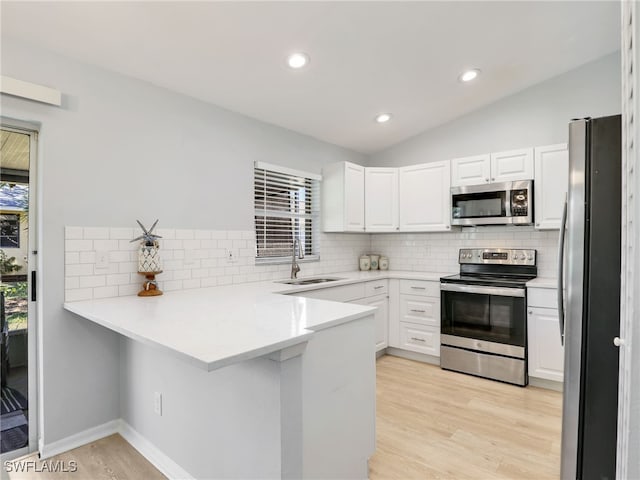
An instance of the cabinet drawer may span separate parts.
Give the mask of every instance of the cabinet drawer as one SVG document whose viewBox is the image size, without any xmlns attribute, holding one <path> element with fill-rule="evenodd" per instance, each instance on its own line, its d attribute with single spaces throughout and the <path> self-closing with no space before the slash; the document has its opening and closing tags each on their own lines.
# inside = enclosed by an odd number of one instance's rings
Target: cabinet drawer
<svg viewBox="0 0 640 480">
<path fill-rule="evenodd" d="M 439 282 L 419 280 L 400 280 L 400 294 L 417 295 L 435 297 L 439 297 Z"/>
<path fill-rule="evenodd" d="M 385 280 L 371 281 L 365 283 L 365 296 L 369 297 L 388 293 L 388 280 L 384 279 Z"/>
<path fill-rule="evenodd" d="M 401 295 L 400 304 L 400 309 L 401 321 L 421 324 L 429 326 L 440 326 L 440 299 L 435 297 L 425 297 L 419 296 Z"/>
<path fill-rule="evenodd" d="M 541 288 L 528 288 L 527 295 L 527 304 L 529 307 L 533 307 L 550 308 L 557 309 L 557 289 Z"/>
<path fill-rule="evenodd" d="M 365 297 L 365 290 L 363 282 L 336 287 L 324 288 L 316 290 L 306 291 L 293 294 L 295 295 L 310 298 L 329 300 L 341 302 L 346 302 Z"/>
<path fill-rule="evenodd" d="M 420 325 L 411 323 L 400 322 L 400 340 L 401 346 L 400 348 L 416 352 L 439 357 L 440 353 L 440 328 Z"/>
</svg>

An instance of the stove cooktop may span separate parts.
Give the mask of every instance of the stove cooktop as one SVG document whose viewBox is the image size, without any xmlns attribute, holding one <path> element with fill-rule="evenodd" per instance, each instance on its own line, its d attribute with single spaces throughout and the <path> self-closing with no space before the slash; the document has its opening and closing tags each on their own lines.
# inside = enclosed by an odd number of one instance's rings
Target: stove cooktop
<svg viewBox="0 0 640 480">
<path fill-rule="evenodd" d="M 440 279 L 442 283 L 452 283 L 478 285 L 482 285 L 500 287 L 523 288 L 525 287 L 526 283 L 536 277 L 536 275 L 507 275 L 503 276 L 497 275 L 467 274 L 454 274 L 456 275 L 445 276 Z"/>
</svg>

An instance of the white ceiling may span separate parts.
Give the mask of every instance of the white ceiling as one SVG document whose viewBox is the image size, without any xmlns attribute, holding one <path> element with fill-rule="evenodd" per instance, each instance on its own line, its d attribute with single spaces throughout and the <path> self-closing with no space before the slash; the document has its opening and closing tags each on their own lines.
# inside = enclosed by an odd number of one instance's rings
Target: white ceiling
<svg viewBox="0 0 640 480">
<path fill-rule="evenodd" d="M 620 39 L 619 2 L 480 2 L 102 2 L 2 2 L 1 34 L 171 89 L 243 114 L 364 153 L 372 153 L 506 96 L 619 49 Z M 310 65 L 303 71 L 289 71 L 284 65 L 285 55 L 299 49 L 311 55 Z M 471 84 L 461 84 L 456 77 L 469 66 L 482 69 L 482 76 Z M 375 114 L 392 111 L 394 120 L 384 125 L 374 123 Z"/>
</svg>

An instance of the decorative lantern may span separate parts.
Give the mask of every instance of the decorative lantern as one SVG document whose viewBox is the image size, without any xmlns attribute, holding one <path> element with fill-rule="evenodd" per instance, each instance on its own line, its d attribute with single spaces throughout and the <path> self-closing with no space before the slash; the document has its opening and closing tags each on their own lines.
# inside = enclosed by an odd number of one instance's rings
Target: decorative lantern
<svg viewBox="0 0 640 480">
<path fill-rule="evenodd" d="M 158 284 L 155 278 L 156 274 L 162 273 L 161 262 L 159 252 L 159 246 L 157 239 L 161 237 L 152 233 L 158 222 L 157 219 L 148 231 L 138 219 L 137 221 L 144 233 L 130 242 L 140 241 L 140 245 L 138 253 L 138 273 L 145 276 L 145 281 L 143 284 L 143 288 L 138 294 L 138 296 L 153 296 L 162 295 L 162 291 L 158 288 Z"/>
</svg>

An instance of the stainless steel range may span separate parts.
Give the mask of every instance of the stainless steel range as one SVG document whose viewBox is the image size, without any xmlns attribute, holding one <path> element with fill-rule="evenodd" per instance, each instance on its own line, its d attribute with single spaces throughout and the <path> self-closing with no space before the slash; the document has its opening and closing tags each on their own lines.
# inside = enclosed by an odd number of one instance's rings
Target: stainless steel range
<svg viewBox="0 0 640 480">
<path fill-rule="evenodd" d="M 459 249 L 460 274 L 441 277 L 441 368 L 457 371 L 524 386 L 528 384 L 527 363 L 527 343 L 526 282 L 537 276 L 536 250 L 487 248 L 483 249 Z"/>
</svg>

